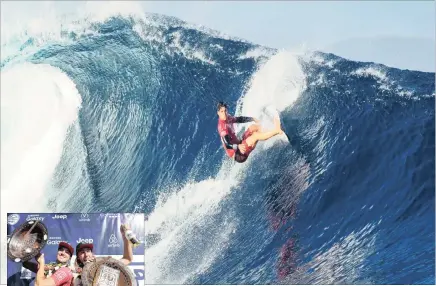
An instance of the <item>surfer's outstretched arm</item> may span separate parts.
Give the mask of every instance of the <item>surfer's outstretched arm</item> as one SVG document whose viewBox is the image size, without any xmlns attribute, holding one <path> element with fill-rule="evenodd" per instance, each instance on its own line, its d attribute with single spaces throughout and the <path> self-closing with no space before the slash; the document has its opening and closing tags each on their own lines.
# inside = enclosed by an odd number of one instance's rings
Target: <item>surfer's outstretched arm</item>
<svg viewBox="0 0 436 286">
<path fill-rule="evenodd" d="M 252 117 L 240 116 L 238 117 L 234 117 L 234 122 L 237 123 L 248 123 L 246 122 L 256 121 L 256 119 Z"/>
</svg>

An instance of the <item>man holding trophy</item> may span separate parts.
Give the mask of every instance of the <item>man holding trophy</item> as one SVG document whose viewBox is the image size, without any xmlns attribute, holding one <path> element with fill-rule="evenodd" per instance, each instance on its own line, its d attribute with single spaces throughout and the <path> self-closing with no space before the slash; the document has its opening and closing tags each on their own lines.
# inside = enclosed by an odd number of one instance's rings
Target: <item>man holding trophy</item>
<svg viewBox="0 0 436 286">
<path fill-rule="evenodd" d="M 95 257 L 92 243 L 79 243 L 76 247 L 75 275 L 74 284 L 75 286 L 86 285 L 92 280 L 95 285 L 118 285 L 117 281 L 121 278 L 121 280 L 125 280 L 125 285 L 129 285 L 133 284 L 135 280 L 132 273 L 125 267 L 131 263 L 133 259 L 133 247 L 140 243 L 127 225 L 121 225 L 120 230 L 122 234 L 124 250 L 122 259 L 116 260 L 110 257 Z M 105 266 L 113 266 L 111 268 Z M 95 283 L 97 279 L 97 284 Z"/>
<path fill-rule="evenodd" d="M 49 263 L 46 264 L 44 254 L 39 254 L 34 258 L 37 260 L 38 264 L 28 261 L 23 262 L 23 266 L 28 269 L 36 273 L 37 273 L 35 284 L 37 286 L 68 286 L 72 284 L 73 276 L 72 270 L 69 267 L 70 261 L 73 254 L 73 247 L 65 242 L 60 242 L 58 246 L 58 250 L 56 260 L 55 262 Z"/>
</svg>

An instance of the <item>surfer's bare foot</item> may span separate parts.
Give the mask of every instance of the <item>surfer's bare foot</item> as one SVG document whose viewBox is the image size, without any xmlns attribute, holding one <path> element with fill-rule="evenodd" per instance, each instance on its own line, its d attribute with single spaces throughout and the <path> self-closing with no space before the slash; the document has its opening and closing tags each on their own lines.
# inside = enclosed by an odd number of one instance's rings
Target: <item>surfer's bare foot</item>
<svg viewBox="0 0 436 286">
<path fill-rule="evenodd" d="M 278 116 L 277 115 L 274 119 L 275 130 L 276 129 L 278 133 L 278 134 L 282 134 L 284 133 L 282 129 L 281 130 L 281 125 L 280 120 Z"/>
</svg>

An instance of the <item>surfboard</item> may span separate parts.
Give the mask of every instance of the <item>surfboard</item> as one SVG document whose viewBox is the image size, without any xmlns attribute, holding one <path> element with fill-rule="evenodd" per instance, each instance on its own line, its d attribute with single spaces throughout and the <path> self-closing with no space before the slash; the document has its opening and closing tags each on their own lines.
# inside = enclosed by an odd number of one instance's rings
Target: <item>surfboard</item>
<svg viewBox="0 0 436 286">
<path fill-rule="evenodd" d="M 275 106 L 271 105 L 268 106 L 265 106 L 262 110 L 261 115 L 259 119 L 261 121 L 263 129 L 264 128 L 268 128 L 266 129 L 274 128 L 274 118 L 277 117 L 279 118 L 281 123 L 281 127 L 284 132 L 284 134 L 278 136 L 289 143 L 291 142 L 291 141 L 287 133 L 279 112 Z"/>
</svg>

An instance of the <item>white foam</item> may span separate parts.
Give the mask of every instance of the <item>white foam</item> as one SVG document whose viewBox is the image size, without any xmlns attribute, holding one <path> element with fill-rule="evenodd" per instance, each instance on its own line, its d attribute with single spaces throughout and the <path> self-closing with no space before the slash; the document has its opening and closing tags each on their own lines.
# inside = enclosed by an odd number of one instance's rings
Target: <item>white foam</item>
<svg viewBox="0 0 436 286">
<path fill-rule="evenodd" d="M 415 97 L 415 92 L 411 90 L 406 89 L 401 86 L 396 82 L 388 77 L 386 71 L 382 66 L 376 64 L 372 64 L 364 67 L 359 68 L 349 73 L 351 76 L 364 77 L 371 77 L 375 79 L 379 85 L 378 88 L 383 91 L 395 92 L 398 96 L 407 97 L 415 99 L 419 99 L 421 97 L 426 97 L 426 95 L 420 95 L 419 97 Z M 337 61 L 338 60 L 326 60 L 322 55 L 316 54 L 312 54 L 308 59 L 314 63 L 324 65 L 333 68 Z M 321 73 L 316 81 L 311 82 L 310 85 L 315 86 L 325 86 L 329 84 L 325 77 L 325 74 Z M 336 69 L 332 69 L 333 72 L 340 73 L 340 71 Z"/>
<path fill-rule="evenodd" d="M 223 47 L 221 45 L 217 44 L 210 44 L 210 47 L 213 48 L 220 50 L 223 50 Z"/>
<path fill-rule="evenodd" d="M 322 64 L 331 68 L 333 68 L 333 66 L 339 61 L 335 60 L 331 59 L 332 60 L 326 60 L 325 58 L 318 54 L 311 54 L 309 58 L 312 61 L 319 64 Z"/>
<path fill-rule="evenodd" d="M 248 85 L 248 90 L 238 101 L 237 114 L 256 117 L 260 120 L 264 131 L 269 130 L 273 128 L 272 122 L 268 118 L 263 116 L 265 108 L 273 107 L 279 112 L 283 111 L 297 100 L 301 93 L 306 87 L 306 78 L 298 61 L 297 54 L 286 51 L 280 51 L 269 59 L 254 75 Z M 281 135 L 264 142 L 259 142 L 257 149 L 267 149 L 274 145 L 277 140 L 285 140 L 286 135 Z"/>
<path fill-rule="evenodd" d="M 190 23 L 171 16 L 161 15 L 154 13 L 147 13 L 144 19 L 142 19 L 147 26 L 166 29 L 172 26 L 181 27 L 179 28 L 196 30 L 210 37 L 240 42 L 249 43 L 249 42 L 241 38 L 231 36 L 221 31 L 214 30 L 206 27 L 200 24 Z M 147 33 L 150 31 L 145 31 L 147 32 L 142 34 L 144 40 L 151 39 L 150 36 L 153 38 L 152 34 L 156 31 L 152 31 L 152 33 Z"/>
<path fill-rule="evenodd" d="M 209 64 L 214 65 L 217 63 L 210 58 L 206 56 L 204 51 L 198 48 L 191 47 L 189 43 L 182 44 L 181 40 L 181 36 L 179 32 L 175 32 L 177 33 L 174 33 L 174 39 L 170 45 L 169 46 L 174 48 L 178 51 L 182 53 L 186 58 L 191 59 L 196 59 Z"/>
<path fill-rule="evenodd" d="M 39 212 L 46 211 L 46 205 L 45 190 L 50 181 L 62 154 L 64 141 L 70 126 L 76 121 L 81 103 L 81 98 L 73 82 L 60 69 L 47 65 L 38 65 L 27 63 L 8 68 L 1 73 L 1 168 L 1 203 L 2 237 L 6 237 L 6 226 L 2 224 L 6 219 L 6 213 L 33 212 Z M 5 243 L 2 247 L 6 247 Z"/>
<path fill-rule="evenodd" d="M 238 59 L 243 60 L 241 59 L 246 59 L 250 58 L 257 59 L 261 57 L 271 57 L 275 52 L 274 50 L 264 47 L 257 47 L 255 48 L 249 49 L 248 51 L 238 57 Z"/>
<path fill-rule="evenodd" d="M 256 72 L 250 81 L 248 91 L 238 100 L 238 113 L 245 114 L 252 116 L 257 116 L 261 114 L 263 108 L 267 106 L 273 105 L 278 111 L 282 111 L 293 104 L 297 99 L 306 86 L 306 78 L 299 63 L 296 55 L 290 52 L 285 51 L 281 51 L 269 59 L 269 61 Z"/>
<path fill-rule="evenodd" d="M 165 47 L 167 54 L 173 55 L 176 53 L 181 53 L 185 58 L 193 60 L 198 60 L 205 63 L 212 65 L 216 65 L 216 62 L 212 58 L 207 56 L 205 50 L 200 48 L 191 46 L 189 43 L 182 43 L 181 38 L 180 32 L 173 32 L 173 38 L 170 44 L 166 43 Z M 156 25 L 160 26 L 158 23 L 147 20 L 148 21 L 140 21 L 134 25 L 133 29 L 144 41 L 148 41 L 160 43 L 165 43 L 165 37 L 161 29 L 167 27 L 162 24 L 160 29 L 155 29 Z M 219 49 L 220 46 L 218 45 L 213 47 Z M 146 24 L 152 27 L 147 28 Z"/>
<path fill-rule="evenodd" d="M 176 23 L 187 29 L 196 29 L 212 37 L 218 37 L 231 40 L 244 41 L 241 39 L 235 38 L 199 25 L 184 22 L 177 19 L 165 16 L 157 17 L 144 12 L 145 7 L 143 3 L 135 1 L 87 1 L 72 4 L 68 2 L 64 5 L 54 2 L 46 2 L 42 5 L 31 7 L 32 13 L 23 13 L 28 8 L 24 3 L 2 4 L 2 15 L 7 12 L 18 16 L 5 21 L 2 20 L 2 35 L 1 40 L 2 50 L 1 61 L 18 54 L 28 55 L 34 52 L 40 47 L 50 42 L 63 43 L 71 42 L 70 36 L 72 32 L 76 37 L 94 35 L 98 32 L 92 27 L 92 23 L 103 22 L 111 17 L 117 16 L 134 18 L 136 22 L 132 29 L 144 40 L 162 43 L 164 38 L 161 30 L 167 28 Z M 180 52 L 189 59 L 199 60 L 212 65 L 217 63 L 206 55 L 205 51 L 186 44 L 182 45 L 176 38 L 172 43 L 170 52 Z M 24 49 L 20 50 L 30 38 L 31 40 Z"/>
<path fill-rule="evenodd" d="M 18 54 L 28 54 L 32 53 L 45 44 L 53 42 L 60 43 L 64 43 L 71 42 L 70 33 L 73 33 L 79 37 L 83 35 L 94 35 L 98 32 L 92 28 L 92 23 L 98 22 L 102 22 L 111 17 L 115 16 L 132 17 L 140 19 L 145 17 L 141 3 L 134 1 L 111 1 L 63 2 L 46 2 L 2 2 L 1 37 L 2 52 L 1 59 L 2 61 L 11 56 Z M 31 38 L 33 43 L 29 43 L 23 50 L 19 49 Z"/>
<path fill-rule="evenodd" d="M 2 48 L 1 61 L 16 55 L 30 55 L 47 43 L 71 43 L 70 35 L 74 33 L 77 37 L 95 35 L 99 33 L 93 28 L 92 23 L 103 22 L 113 16 L 131 17 L 136 21 L 132 29 L 144 40 L 164 43 L 164 37 L 162 30 L 177 22 L 184 28 L 188 29 L 193 28 L 205 33 L 210 36 L 241 41 L 241 39 L 231 38 L 224 34 L 201 26 L 184 22 L 174 18 L 163 16 L 157 18 L 144 12 L 144 7 L 140 2 L 132 1 L 89 1 L 85 2 L 79 2 L 73 6 L 69 2 L 62 10 L 60 5 L 54 2 L 45 2 L 41 9 L 38 5 L 31 9 L 35 12 L 24 16 L 19 13 L 27 8 L 24 4 L 3 5 L 5 10 L 17 14 L 18 18 L 2 22 L 2 36 L 1 40 Z M 181 52 L 187 59 L 198 60 L 215 66 L 215 61 L 208 56 L 204 50 L 180 42 L 180 36 L 176 32 L 174 41 L 167 48 L 168 53 Z M 67 12 L 63 11 L 68 5 L 72 7 Z M 27 42 L 30 38 L 32 42 Z"/>
<path fill-rule="evenodd" d="M 355 71 L 352 72 L 351 75 L 364 76 L 371 76 L 376 78 L 381 82 L 387 82 L 387 80 L 388 80 L 385 72 L 380 69 L 370 66 L 368 67 L 360 68 Z"/>
<path fill-rule="evenodd" d="M 413 98 L 415 94 L 413 91 L 405 89 L 387 76 L 385 71 L 379 67 L 371 66 L 360 68 L 350 73 L 352 75 L 360 77 L 372 77 L 376 79 L 380 89 L 382 90 L 395 92 L 398 95 L 404 97 L 409 97 Z"/>
<path fill-rule="evenodd" d="M 236 223 L 234 219 L 216 221 L 212 221 L 219 210 L 219 204 L 231 191 L 237 184 L 235 168 L 229 173 L 230 168 L 225 163 L 222 169 L 215 179 L 210 179 L 199 182 L 189 183 L 177 192 L 172 193 L 169 197 L 161 196 L 154 210 L 150 215 L 146 224 L 146 237 L 150 235 L 158 235 L 159 241 L 145 249 L 145 274 L 146 284 L 182 284 L 194 276 L 207 270 L 224 249 L 236 227 Z"/>
</svg>

